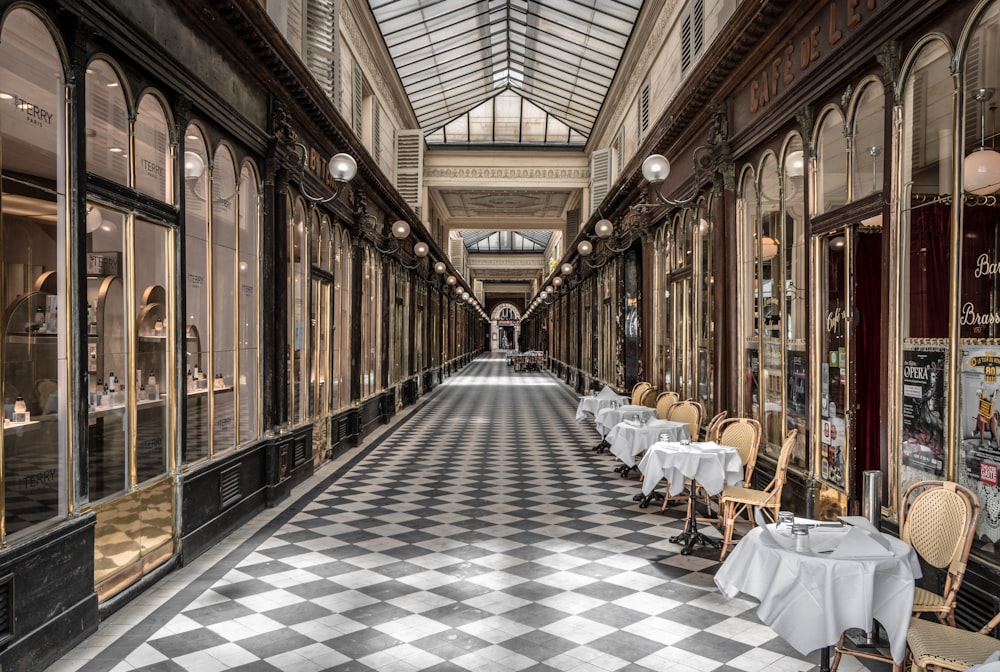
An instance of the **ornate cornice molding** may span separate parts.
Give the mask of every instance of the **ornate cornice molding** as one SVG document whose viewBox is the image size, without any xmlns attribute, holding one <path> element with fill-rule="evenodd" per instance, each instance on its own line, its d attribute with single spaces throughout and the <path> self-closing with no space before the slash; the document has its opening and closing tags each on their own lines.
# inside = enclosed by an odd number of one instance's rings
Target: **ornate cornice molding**
<svg viewBox="0 0 1000 672">
<path fill-rule="evenodd" d="M 584 168 L 498 168 L 464 167 L 462 168 L 435 168 L 425 169 L 424 174 L 425 178 L 460 179 L 498 179 L 521 180 L 548 179 L 577 180 L 589 181 L 589 170 Z"/>
</svg>

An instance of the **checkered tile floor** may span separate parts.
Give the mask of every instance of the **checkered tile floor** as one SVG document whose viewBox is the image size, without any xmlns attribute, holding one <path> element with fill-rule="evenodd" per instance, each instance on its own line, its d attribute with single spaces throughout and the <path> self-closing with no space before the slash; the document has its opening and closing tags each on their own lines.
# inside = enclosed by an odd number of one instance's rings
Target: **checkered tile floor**
<svg viewBox="0 0 1000 672">
<path fill-rule="evenodd" d="M 573 422 L 577 397 L 547 372 L 515 372 L 499 357 L 484 357 L 469 365 L 341 466 L 324 469 L 295 493 L 284 510 L 268 513 L 202 558 L 172 574 L 101 624 L 101 630 L 49 669 L 55 672 L 213 671 L 495 672 L 747 672 L 815 669 L 816 656 L 801 657 L 756 618 L 754 601 L 723 598 L 713 584 L 717 550 L 707 548 L 685 558 L 668 538 L 681 530 L 681 511 L 638 508 L 632 498 L 639 486 L 613 472 L 614 457 L 592 452 L 597 436 L 591 424 Z M 845 672 L 862 669 L 849 658 L 840 667 Z"/>
</svg>

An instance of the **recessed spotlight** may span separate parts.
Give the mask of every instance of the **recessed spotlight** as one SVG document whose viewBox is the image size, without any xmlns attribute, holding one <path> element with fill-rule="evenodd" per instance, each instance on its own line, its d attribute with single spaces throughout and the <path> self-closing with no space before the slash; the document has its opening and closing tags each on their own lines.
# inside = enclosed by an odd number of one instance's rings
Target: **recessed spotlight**
<svg viewBox="0 0 1000 672">
<path fill-rule="evenodd" d="M 117 81 L 113 81 L 113 82 L 108 83 L 107 82 L 106 87 L 110 88 L 114 88 L 118 87 L 118 83 Z"/>
<path fill-rule="evenodd" d="M 12 94 L 4 92 L 0 92 L 0 99 L 5 100 L 11 100 L 15 97 Z"/>
<path fill-rule="evenodd" d="M 116 147 L 112 147 L 108 150 L 112 153 L 122 153 L 124 150 L 122 148 Z"/>
</svg>

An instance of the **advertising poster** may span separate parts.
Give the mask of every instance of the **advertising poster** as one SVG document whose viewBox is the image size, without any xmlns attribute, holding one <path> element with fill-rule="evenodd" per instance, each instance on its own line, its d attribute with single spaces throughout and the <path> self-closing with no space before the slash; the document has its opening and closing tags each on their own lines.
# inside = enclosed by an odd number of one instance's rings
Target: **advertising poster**
<svg viewBox="0 0 1000 672">
<path fill-rule="evenodd" d="M 942 350 L 919 349 L 903 351 L 902 430 L 902 461 L 905 465 L 938 477 L 943 476 L 945 461 L 944 430 L 944 366 L 946 353 Z"/>
<path fill-rule="evenodd" d="M 959 482 L 978 494 L 983 506 L 978 535 L 994 542 L 1000 541 L 1000 490 L 998 486 L 998 472 L 1000 468 L 1000 382 L 997 377 L 1000 372 L 1000 348 L 993 346 L 965 345 L 962 350 L 961 385 L 961 431 L 960 460 L 956 470 Z"/>
</svg>

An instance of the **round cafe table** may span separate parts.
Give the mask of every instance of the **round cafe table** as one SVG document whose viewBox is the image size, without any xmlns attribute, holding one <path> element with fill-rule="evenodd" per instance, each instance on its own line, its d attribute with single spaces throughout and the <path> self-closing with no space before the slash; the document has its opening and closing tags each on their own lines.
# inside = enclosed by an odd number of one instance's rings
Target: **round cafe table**
<svg viewBox="0 0 1000 672">
<path fill-rule="evenodd" d="M 821 650 L 821 669 L 829 670 L 829 647 L 837 643 L 842 633 L 851 628 L 869 629 L 874 618 L 886 630 L 893 659 L 901 665 L 906 651 L 906 637 L 912 613 L 915 580 L 922 574 L 914 548 L 896 538 L 882 533 L 862 519 L 852 517 L 853 526 L 813 528 L 809 534 L 811 551 L 795 552 L 793 538 L 776 532 L 773 524 L 755 528 L 742 538 L 715 575 L 715 584 L 727 598 L 742 592 L 760 601 L 756 615 L 802 655 Z"/>
</svg>

